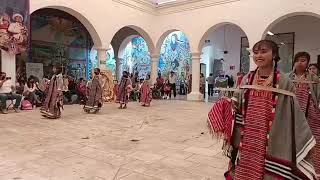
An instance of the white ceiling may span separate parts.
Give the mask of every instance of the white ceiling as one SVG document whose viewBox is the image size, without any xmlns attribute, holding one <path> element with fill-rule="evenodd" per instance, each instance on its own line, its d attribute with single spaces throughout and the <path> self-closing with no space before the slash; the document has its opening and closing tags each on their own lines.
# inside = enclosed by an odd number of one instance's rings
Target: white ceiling
<svg viewBox="0 0 320 180">
<path fill-rule="evenodd" d="M 179 1 L 181 0 L 145 0 L 154 4 L 163 4 L 171 2 Z"/>
</svg>

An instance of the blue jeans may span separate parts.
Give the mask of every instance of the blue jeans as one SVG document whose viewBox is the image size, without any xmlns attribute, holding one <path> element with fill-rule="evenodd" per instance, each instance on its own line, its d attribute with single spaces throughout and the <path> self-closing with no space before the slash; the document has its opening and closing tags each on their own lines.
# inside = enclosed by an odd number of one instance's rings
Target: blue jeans
<svg viewBox="0 0 320 180">
<path fill-rule="evenodd" d="M 7 108 L 6 105 L 6 101 L 9 100 L 16 100 L 15 105 L 14 103 L 14 108 L 19 108 L 22 98 L 22 96 L 18 94 L 14 93 L 4 93 L 0 94 L 1 107 L 3 111 L 4 110 Z"/>
</svg>

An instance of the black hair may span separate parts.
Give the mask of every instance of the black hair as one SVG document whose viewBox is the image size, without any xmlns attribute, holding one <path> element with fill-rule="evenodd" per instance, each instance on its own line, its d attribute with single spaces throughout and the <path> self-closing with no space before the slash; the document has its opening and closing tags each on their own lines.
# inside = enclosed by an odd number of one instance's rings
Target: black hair
<svg viewBox="0 0 320 180">
<path fill-rule="evenodd" d="M 296 55 L 294 57 L 294 63 L 296 63 L 299 59 L 299 58 L 303 57 L 307 59 L 309 65 L 309 63 L 311 58 L 309 53 L 305 52 L 300 52 L 296 53 Z"/>
<path fill-rule="evenodd" d="M 129 73 L 127 71 L 123 71 L 123 77 L 127 77 L 125 78 L 129 77 Z"/>
<path fill-rule="evenodd" d="M 28 81 L 34 80 L 35 82 L 35 76 L 32 75 L 31 74 L 27 80 Z"/>
<path fill-rule="evenodd" d="M 33 78 L 29 78 L 26 84 L 27 84 L 28 88 L 33 88 L 34 86 L 35 81 L 34 80 Z M 30 82 L 33 80 L 33 83 Z"/>
<path fill-rule="evenodd" d="M 310 64 L 309 65 L 309 69 L 312 65 L 313 66 L 318 70 L 318 74 L 316 75 L 319 75 L 320 71 L 319 73 L 320 70 L 318 64 L 314 63 Z"/>
<path fill-rule="evenodd" d="M 310 65 L 309 63 L 309 67 L 313 66 L 316 67 L 319 71 L 319 68 L 317 64 L 315 63 L 311 63 Z"/>
<path fill-rule="evenodd" d="M 94 70 L 98 71 L 100 73 L 101 72 L 100 68 L 94 68 Z"/>
<path fill-rule="evenodd" d="M 279 50 L 279 46 L 273 41 L 269 40 L 262 40 L 258 42 L 253 46 L 253 50 L 260 50 L 263 46 L 271 49 L 272 50 L 272 54 L 274 63 L 274 70 L 273 83 L 273 87 L 276 88 L 277 79 L 277 75 L 278 63 L 280 60 Z M 254 78 L 251 78 L 251 81 L 250 83 L 251 85 Z M 256 70 L 257 72 L 257 69 Z"/>
<path fill-rule="evenodd" d="M 58 74 L 62 73 L 62 69 L 63 70 L 61 66 L 56 65 L 53 67 L 55 67 L 57 71 L 56 74 Z"/>
</svg>

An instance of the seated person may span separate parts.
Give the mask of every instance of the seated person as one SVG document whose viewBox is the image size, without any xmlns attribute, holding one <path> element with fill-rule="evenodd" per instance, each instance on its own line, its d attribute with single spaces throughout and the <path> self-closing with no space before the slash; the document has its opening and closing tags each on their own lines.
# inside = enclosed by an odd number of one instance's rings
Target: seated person
<svg viewBox="0 0 320 180">
<path fill-rule="evenodd" d="M 14 93 L 15 87 L 11 79 L 6 77 L 6 73 L 2 72 L 0 74 L 0 93 L 1 109 L 3 114 L 7 114 L 7 112 L 6 101 L 11 99 L 12 100 L 16 100 L 15 104 L 14 105 L 14 110 L 17 112 L 19 112 L 18 108 L 19 108 L 21 100 L 22 100 L 22 96 L 18 94 Z"/>
<path fill-rule="evenodd" d="M 73 77 L 70 76 L 69 79 L 68 83 L 68 87 L 69 93 L 67 97 L 69 103 L 73 103 L 71 104 L 76 103 L 74 102 L 78 99 L 77 90 L 77 85 Z"/>
<path fill-rule="evenodd" d="M 63 81 L 62 90 L 64 97 L 64 102 L 69 103 L 71 102 L 71 94 L 69 90 L 69 81 L 68 76 L 64 75 L 63 77 Z"/>
<path fill-rule="evenodd" d="M 112 81 L 114 82 L 114 86 L 113 91 L 114 95 L 114 99 L 116 99 L 117 96 L 119 91 L 119 84 L 117 80 Z"/>
<path fill-rule="evenodd" d="M 139 92 L 141 85 L 141 81 L 144 81 L 142 80 L 141 79 L 139 83 L 139 81 L 135 83 L 132 87 L 133 88 L 131 92 L 130 93 L 130 99 L 131 101 L 135 101 L 139 100 Z"/>
<path fill-rule="evenodd" d="M 35 81 L 36 89 L 35 94 L 40 98 L 38 99 L 42 102 L 44 100 L 45 96 L 45 92 L 49 84 L 50 80 L 46 78 L 43 78 L 43 79 L 39 81 Z"/>
<path fill-rule="evenodd" d="M 27 83 L 25 84 L 23 94 L 26 99 L 29 100 L 29 101 L 32 105 L 41 104 L 41 102 L 38 98 L 36 94 L 36 88 L 37 90 L 36 86 L 35 81 L 33 78 L 29 78 Z"/>
<path fill-rule="evenodd" d="M 162 78 L 161 73 L 159 73 L 157 78 L 156 81 L 156 86 L 157 90 L 160 90 L 161 94 L 162 97 L 164 94 L 163 90 L 165 81 L 163 77 Z"/>
<path fill-rule="evenodd" d="M 164 95 L 165 93 L 164 99 L 167 99 L 168 98 L 170 93 L 171 93 L 171 86 L 168 79 L 167 81 L 166 79 L 164 86 Z"/>
<path fill-rule="evenodd" d="M 24 91 L 25 83 L 25 81 L 23 80 L 19 80 L 17 84 L 16 82 L 16 93 L 22 95 Z"/>
<path fill-rule="evenodd" d="M 78 96 L 78 99 L 81 105 L 82 104 L 85 102 L 86 98 L 86 91 L 87 89 L 85 80 L 82 78 L 80 78 L 78 83 L 76 87 L 76 92 Z"/>
</svg>

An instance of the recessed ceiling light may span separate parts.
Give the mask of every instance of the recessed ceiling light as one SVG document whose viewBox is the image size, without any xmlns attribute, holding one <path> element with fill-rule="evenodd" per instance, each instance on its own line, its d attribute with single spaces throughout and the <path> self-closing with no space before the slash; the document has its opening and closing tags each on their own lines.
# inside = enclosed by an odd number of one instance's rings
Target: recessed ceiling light
<svg viewBox="0 0 320 180">
<path fill-rule="evenodd" d="M 270 31 L 268 31 L 267 34 L 273 36 L 275 34 Z"/>
<path fill-rule="evenodd" d="M 163 4 L 173 2 L 177 0 L 158 0 L 157 3 L 157 4 L 161 5 L 159 4 Z"/>
</svg>

